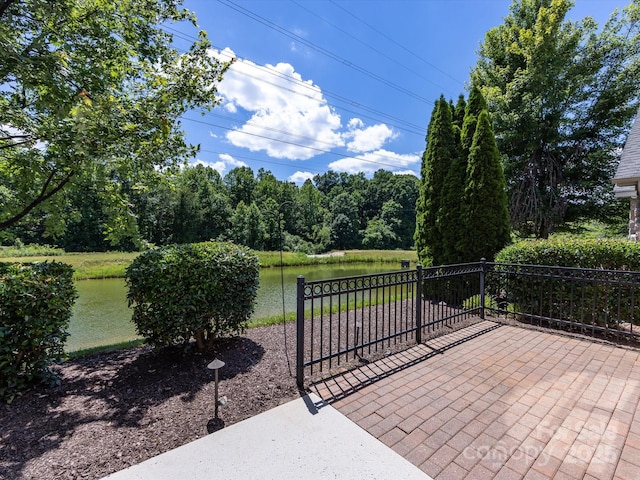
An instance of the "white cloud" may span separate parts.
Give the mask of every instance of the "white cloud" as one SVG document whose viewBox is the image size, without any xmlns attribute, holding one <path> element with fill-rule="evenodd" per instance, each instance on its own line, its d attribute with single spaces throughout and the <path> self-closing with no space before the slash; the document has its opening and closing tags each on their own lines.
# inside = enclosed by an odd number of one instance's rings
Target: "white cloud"
<svg viewBox="0 0 640 480">
<path fill-rule="evenodd" d="M 220 154 L 219 156 L 220 160 L 215 162 L 209 162 L 199 159 L 192 163 L 192 164 L 196 165 L 200 164 L 206 167 L 207 166 L 212 168 L 218 171 L 222 176 L 228 170 L 230 170 L 236 167 L 243 167 L 248 165 L 244 162 L 237 160 L 228 154 Z"/>
<path fill-rule="evenodd" d="M 364 123 L 361 119 L 357 118 L 351 118 L 348 123 L 348 127 L 353 130 L 356 129 L 364 127 Z"/>
<path fill-rule="evenodd" d="M 289 63 L 280 63 L 273 65 L 259 66 L 247 60 L 237 60 L 225 74 L 223 81 L 217 87 L 224 108 L 231 112 L 241 109 L 254 114 L 243 125 L 227 133 L 227 138 L 234 146 L 246 148 L 252 151 L 265 151 L 270 157 L 296 160 L 306 160 L 333 148 L 344 146 L 344 140 L 340 134 L 341 122 L 340 116 L 328 104 L 319 87 L 310 80 L 304 80 Z M 228 49 L 211 53 L 222 59 L 227 59 L 234 53 Z"/>
<path fill-rule="evenodd" d="M 400 154 L 382 149 L 376 151 L 363 154 L 357 157 L 351 157 L 338 160 L 329 164 L 328 167 L 334 171 L 351 173 L 353 174 L 361 172 L 368 173 L 372 173 L 380 169 L 384 169 L 394 172 L 406 172 L 408 168 L 414 165 L 418 165 L 422 158 L 417 154 Z"/>
<path fill-rule="evenodd" d="M 419 173 L 414 170 L 406 170 L 402 171 L 396 171 L 392 172 L 393 174 L 398 175 L 413 175 L 417 177 L 419 177 Z"/>
<path fill-rule="evenodd" d="M 304 172 L 298 171 L 288 177 L 288 180 L 299 185 L 304 183 L 307 179 L 312 179 L 316 175 L 315 174 L 308 172 Z"/>
<path fill-rule="evenodd" d="M 223 105 L 223 108 L 229 112 L 230 113 L 236 113 L 237 111 L 237 107 L 232 103 L 227 103 Z"/>
<path fill-rule="evenodd" d="M 347 145 L 347 149 L 354 152 L 370 152 L 379 149 L 389 140 L 396 138 L 397 134 L 385 124 L 379 124 L 367 127 L 364 127 L 364 123 L 360 119 L 354 118 L 348 122 L 349 131 L 344 134 L 344 138 L 348 141 Z"/>
</svg>

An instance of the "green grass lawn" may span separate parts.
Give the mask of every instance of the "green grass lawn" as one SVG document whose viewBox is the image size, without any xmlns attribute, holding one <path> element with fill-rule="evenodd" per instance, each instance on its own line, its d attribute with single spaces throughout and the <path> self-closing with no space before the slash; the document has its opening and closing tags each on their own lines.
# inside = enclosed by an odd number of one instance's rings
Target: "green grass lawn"
<svg viewBox="0 0 640 480">
<path fill-rule="evenodd" d="M 74 268 L 74 280 L 87 279 L 114 278 L 124 277 L 125 271 L 127 267 L 140 252 L 101 252 L 99 253 L 65 253 L 53 256 L 26 256 L 2 257 L 0 261 L 7 262 L 30 262 L 57 261 L 69 264 Z M 399 262 L 403 259 L 407 259 L 414 263 L 418 260 L 416 251 L 395 250 L 350 250 L 341 255 L 314 257 L 308 257 L 302 253 L 283 252 L 282 257 L 283 265 L 288 266 L 308 265 L 338 263 L 379 262 Z M 280 265 L 280 252 L 256 252 L 259 258 L 261 267 L 274 267 Z"/>
</svg>

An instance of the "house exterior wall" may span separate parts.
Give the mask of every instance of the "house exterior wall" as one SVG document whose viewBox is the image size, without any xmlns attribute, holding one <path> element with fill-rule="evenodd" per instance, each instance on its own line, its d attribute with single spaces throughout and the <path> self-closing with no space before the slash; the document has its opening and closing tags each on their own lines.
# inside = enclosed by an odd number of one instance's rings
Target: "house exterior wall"
<svg viewBox="0 0 640 480">
<path fill-rule="evenodd" d="M 640 220 L 638 217 L 640 213 L 640 198 L 636 196 L 630 198 L 629 225 L 629 240 L 638 242 L 639 230 L 638 232 L 639 227 L 638 223 Z"/>
</svg>

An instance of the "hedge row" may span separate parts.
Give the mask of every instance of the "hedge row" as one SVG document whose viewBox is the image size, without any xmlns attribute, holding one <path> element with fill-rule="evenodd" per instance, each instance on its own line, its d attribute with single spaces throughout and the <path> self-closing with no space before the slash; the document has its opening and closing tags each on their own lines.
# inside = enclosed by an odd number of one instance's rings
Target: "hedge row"
<svg viewBox="0 0 640 480">
<path fill-rule="evenodd" d="M 64 343 L 68 335 L 67 331 L 72 312 L 72 307 L 77 295 L 72 278 L 73 270 L 71 266 L 57 262 L 26 264 L 0 262 L 0 400 L 10 402 L 36 385 L 43 383 L 54 384 L 58 382 L 58 378 L 50 367 L 53 363 L 62 359 Z"/>
<path fill-rule="evenodd" d="M 603 239 L 599 240 L 590 239 L 586 240 L 545 240 L 517 242 L 501 250 L 496 257 L 495 262 L 537 265 L 548 265 L 585 268 L 640 271 L 640 244 L 624 240 Z"/>
<path fill-rule="evenodd" d="M 521 242 L 507 247 L 497 255 L 496 262 L 518 266 L 496 265 L 496 274 L 490 274 L 487 279 L 488 291 L 500 300 L 503 305 L 508 304 L 513 310 L 529 316 L 560 319 L 607 328 L 617 328 L 623 323 L 640 324 L 640 294 L 637 282 L 640 277 L 636 272 L 640 271 L 640 245 L 624 240 L 568 240 L 559 241 L 548 240 L 532 242 Z M 568 270 L 529 268 L 523 265 L 543 265 L 595 269 L 590 272 Z"/>
</svg>

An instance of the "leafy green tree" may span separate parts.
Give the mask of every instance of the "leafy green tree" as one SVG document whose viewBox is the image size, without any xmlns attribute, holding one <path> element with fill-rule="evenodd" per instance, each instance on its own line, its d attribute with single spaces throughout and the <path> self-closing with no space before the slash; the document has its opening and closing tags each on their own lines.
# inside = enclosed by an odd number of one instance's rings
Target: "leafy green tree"
<svg viewBox="0 0 640 480">
<path fill-rule="evenodd" d="M 367 222 L 367 226 L 363 233 L 362 243 L 365 248 L 378 249 L 388 249 L 397 248 L 399 241 L 399 236 L 397 232 L 401 227 L 402 207 L 403 206 L 393 200 L 388 200 L 382 206 L 379 217 L 374 217 Z"/>
<path fill-rule="evenodd" d="M 360 237 L 359 233 L 360 227 L 360 216 L 359 216 L 361 196 L 354 193 L 350 194 L 343 191 L 331 200 L 329 210 L 331 218 L 330 224 L 331 232 L 331 240 L 334 247 L 342 249 L 357 248 L 360 242 Z"/>
<path fill-rule="evenodd" d="M 397 238 L 396 232 L 399 228 L 401 224 L 402 211 L 403 207 L 400 204 L 393 200 L 387 200 L 382 206 L 380 213 L 380 219 L 390 226 Z"/>
<path fill-rule="evenodd" d="M 245 205 L 249 205 L 255 201 L 255 196 L 256 180 L 253 171 L 250 167 L 243 166 L 245 167 L 237 167 L 231 170 L 225 175 L 224 180 L 232 205 L 237 205 L 242 201 Z"/>
<path fill-rule="evenodd" d="M 397 236 L 393 231 L 393 227 L 383 220 L 375 217 L 367 223 L 367 226 L 363 233 L 362 245 L 366 248 L 373 249 L 391 249 L 397 243 Z"/>
<path fill-rule="evenodd" d="M 420 179 L 410 174 L 392 175 L 392 190 L 388 200 L 396 202 L 402 208 L 396 213 L 399 223 L 394 231 L 398 236 L 398 243 L 397 247 L 408 249 L 412 247 L 414 243 L 414 235 L 416 227 L 416 201 L 418 197 L 420 186 Z M 385 219 L 385 203 L 382 204 L 381 217 Z"/>
<path fill-rule="evenodd" d="M 10 227 L 38 209 L 48 210 L 53 218 L 60 220 L 63 209 L 56 207 L 55 198 L 87 170 L 103 176 L 107 187 L 99 192 L 101 196 L 111 196 L 117 199 L 109 202 L 107 235 L 117 236 L 122 228 L 131 226 L 125 192 L 119 185 L 122 181 L 133 185 L 153 179 L 155 169 L 178 164 L 196 153 L 196 148 L 186 144 L 180 122 L 180 115 L 195 108 L 209 109 L 216 105 L 216 87 L 227 67 L 208 54 L 211 44 L 203 31 L 184 54 L 172 46 L 172 37 L 164 25 L 185 21 L 195 24 L 195 16 L 174 0 L 120 1 L 95 0 L 87 1 L 3 0 L 0 4 L 0 182 L 3 186 L 0 230 Z"/>
<path fill-rule="evenodd" d="M 105 237 L 106 219 L 108 206 L 99 194 L 102 187 L 93 176 L 76 177 L 76 183 L 73 188 L 69 188 L 65 193 L 68 199 L 69 210 L 66 216 L 64 234 L 57 240 L 59 244 L 66 251 L 78 252 L 82 251 L 93 252 L 102 252 L 111 249 L 117 249 L 123 251 L 130 251 L 137 250 L 138 244 L 137 226 L 127 229 L 135 233 L 133 238 L 123 236 L 118 238 L 117 243 L 111 243 Z"/>
<path fill-rule="evenodd" d="M 499 150 L 504 157 L 511 221 L 512 226 L 521 232 L 546 238 L 575 209 L 588 217 L 601 216 L 613 197 L 610 181 L 617 161 L 615 153 L 624 140 L 624 135 L 637 109 L 640 72 L 640 0 L 634 0 L 624 10 L 615 12 L 601 30 L 589 16 L 579 22 L 566 21 L 565 17 L 572 5 L 571 0 L 514 0 L 504 23 L 488 32 L 480 48 L 478 62 L 472 74 L 472 82 L 482 89 L 492 115 Z"/>
<path fill-rule="evenodd" d="M 332 170 L 330 170 L 322 174 L 318 174 L 313 177 L 313 182 L 320 192 L 325 196 L 329 194 L 334 187 L 340 185 L 340 177 L 338 173 Z"/>
<path fill-rule="evenodd" d="M 174 227 L 178 198 L 175 186 L 175 177 L 157 173 L 158 178 L 154 182 L 154 188 L 142 188 L 135 191 L 130 195 L 140 234 L 141 240 L 157 245 L 164 245 L 177 242 L 174 238 Z"/>
<path fill-rule="evenodd" d="M 343 213 L 332 216 L 330 224 L 330 232 L 331 244 L 334 248 L 341 249 L 346 249 L 355 248 L 355 243 L 354 239 L 356 239 L 358 235 L 358 230 L 354 224 L 353 220 Z"/>
<path fill-rule="evenodd" d="M 494 134 L 489 118 L 489 113 L 485 109 L 479 116 L 468 160 L 466 180 L 462 205 L 460 230 L 465 233 L 458 240 L 457 247 L 461 254 L 460 260 L 464 262 L 478 261 L 482 258 L 492 261 L 497 253 L 510 241 L 509 217 L 507 208 L 506 185 Z"/>
<path fill-rule="evenodd" d="M 254 201 L 248 206 L 242 200 L 236 208 L 234 213 L 231 218 L 231 237 L 234 242 L 252 249 L 261 250 L 264 248 L 266 232 L 262 214 Z"/>
<path fill-rule="evenodd" d="M 266 171 L 261 168 L 258 173 L 255 185 L 254 194 L 255 200 L 259 208 L 268 215 L 274 216 L 277 212 L 281 214 L 283 222 L 282 228 L 295 233 L 298 214 L 295 201 L 298 191 L 297 187 L 294 183 L 278 180 L 271 171 Z"/>
<path fill-rule="evenodd" d="M 323 225 L 324 211 L 322 204 L 322 194 L 313 184 L 308 178 L 302 186 L 299 191 L 295 202 L 299 209 L 299 214 L 297 217 L 297 224 L 295 228 L 295 233 L 310 241 L 313 241 L 314 235 L 314 227 Z"/>
<path fill-rule="evenodd" d="M 385 201 L 393 198 L 395 193 L 394 174 L 387 170 L 379 169 L 374 173 L 373 177 L 369 180 L 363 193 L 363 205 L 364 215 L 369 219 L 379 215 L 381 208 Z"/>
<path fill-rule="evenodd" d="M 219 173 L 210 167 L 199 164 L 194 167 L 186 167 L 177 178 L 177 189 L 180 200 L 184 198 L 189 200 L 188 210 L 176 212 L 174 237 L 176 242 L 181 243 L 214 240 L 218 238 L 227 231 L 230 225 L 230 218 L 233 212 L 226 191 Z M 180 235 L 181 230 L 187 235 Z M 181 201 L 177 206 L 181 208 Z"/>
<path fill-rule="evenodd" d="M 450 107 L 443 95 L 436 103 L 429 125 L 427 135 L 427 146 L 422 158 L 421 173 L 421 186 L 416 206 L 416 222 L 415 241 L 419 259 L 423 265 L 443 263 L 443 239 L 438 223 L 438 217 L 442 203 L 442 196 L 443 186 L 448 169 L 459 153 L 452 122 L 452 116 Z"/>
<path fill-rule="evenodd" d="M 268 199 L 272 199 L 277 205 L 281 202 L 280 198 L 281 190 L 280 186 L 281 182 L 275 177 L 271 171 L 266 171 L 261 167 L 258 172 L 255 185 L 254 194 L 256 201 L 259 205 L 267 201 Z"/>
<path fill-rule="evenodd" d="M 279 251 L 284 244 L 284 222 L 282 219 L 282 214 L 279 210 L 279 206 L 274 199 L 268 198 L 262 205 L 260 209 L 264 233 L 263 236 L 263 248 L 268 251 Z"/>
</svg>

